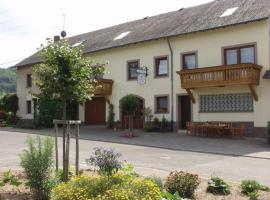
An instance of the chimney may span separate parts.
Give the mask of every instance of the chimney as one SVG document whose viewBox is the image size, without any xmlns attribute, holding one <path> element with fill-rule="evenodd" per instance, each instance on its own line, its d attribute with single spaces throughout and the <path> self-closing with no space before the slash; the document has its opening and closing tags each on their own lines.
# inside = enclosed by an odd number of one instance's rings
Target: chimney
<svg viewBox="0 0 270 200">
<path fill-rule="evenodd" d="M 54 36 L 54 43 L 58 42 L 59 40 L 60 42 L 60 37 L 61 36 L 58 35 Z"/>
</svg>

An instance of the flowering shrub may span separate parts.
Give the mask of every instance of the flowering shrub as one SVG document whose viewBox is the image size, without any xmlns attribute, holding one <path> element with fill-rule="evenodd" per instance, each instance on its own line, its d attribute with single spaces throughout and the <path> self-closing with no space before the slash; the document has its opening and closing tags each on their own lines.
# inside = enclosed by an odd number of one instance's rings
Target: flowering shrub
<svg viewBox="0 0 270 200">
<path fill-rule="evenodd" d="M 120 162 L 119 159 L 121 155 L 120 153 L 115 153 L 112 149 L 108 150 L 100 148 L 95 148 L 94 151 L 94 155 L 90 157 L 90 158 L 86 160 L 87 162 L 88 163 L 94 166 L 99 168 L 99 173 L 102 174 L 111 175 L 116 172 L 123 167 L 122 166 L 121 160 Z"/>
<path fill-rule="evenodd" d="M 167 178 L 165 185 L 165 188 L 169 193 L 174 194 L 177 192 L 178 192 L 179 196 L 183 198 L 193 198 L 194 194 L 194 193 L 200 182 L 198 175 L 194 174 L 187 173 L 182 171 L 178 172 L 179 171 L 172 171 Z"/>
<path fill-rule="evenodd" d="M 130 200 L 132 199 L 137 200 L 135 199 L 142 200 L 151 200 L 149 199 L 155 200 L 159 200 L 161 196 L 161 193 L 159 187 L 151 181 L 150 180 L 142 179 L 133 179 L 132 181 L 127 184 L 118 185 L 113 187 L 105 192 L 104 195 L 100 195 L 97 200 Z"/>
<path fill-rule="evenodd" d="M 142 199 L 149 200 L 149 199 L 156 200 L 160 200 L 160 190 L 153 182 L 148 180 L 135 178 L 131 178 L 126 175 L 117 173 L 109 177 L 105 176 L 98 176 L 94 177 L 84 176 L 80 176 L 72 178 L 69 182 L 65 183 L 61 183 L 52 190 L 52 200 L 85 200 L 89 199 L 104 200 L 129 200 L 133 199 L 144 200 Z"/>
</svg>

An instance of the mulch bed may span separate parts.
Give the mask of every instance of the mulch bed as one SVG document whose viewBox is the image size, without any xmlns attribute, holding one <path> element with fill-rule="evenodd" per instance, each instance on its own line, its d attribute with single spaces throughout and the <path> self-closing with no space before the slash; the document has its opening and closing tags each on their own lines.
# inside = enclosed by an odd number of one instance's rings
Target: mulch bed
<svg viewBox="0 0 270 200">
<path fill-rule="evenodd" d="M 12 174 L 19 178 L 22 183 L 19 187 L 15 187 L 8 184 L 1 188 L 0 186 L 0 200 L 30 200 L 32 199 L 30 193 L 29 188 L 28 188 L 25 186 L 26 180 L 25 174 L 21 171 L 12 171 Z M 3 177 L 3 173 L 0 173 L 0 179 L 1 181 Z"/>
</svg>

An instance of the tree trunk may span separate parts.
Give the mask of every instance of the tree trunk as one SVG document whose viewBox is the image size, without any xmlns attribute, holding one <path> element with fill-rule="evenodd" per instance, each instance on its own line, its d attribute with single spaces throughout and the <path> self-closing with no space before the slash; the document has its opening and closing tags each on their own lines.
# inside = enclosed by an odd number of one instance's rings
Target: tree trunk
<svg viewBox="0 0 270 200">
<path fill-rule="evenodd" d="M 79 125 L 77 125 L 76 141 L 76 175 L 79 175 Z"/>
<path fill-rule="evenodd" d="M 68 178 L 67 177 L 68 175 L 66 161 L 66 131 L 67 125 L 65 124 L 63 124 L 63 181 L 65 181 L 66 182 Z M 63 120 L 66 121 L 67 116 L 66 112 L 67 104 L 66 100 L 64 100 L 63 103 Z"/>
<path fill-rule="evenodd" d="M 131 121 L 131 117 L 132 117 L 130 113 L 129 115 L 129 137 L 131 137 L 132 128 Z"/>
</svg>

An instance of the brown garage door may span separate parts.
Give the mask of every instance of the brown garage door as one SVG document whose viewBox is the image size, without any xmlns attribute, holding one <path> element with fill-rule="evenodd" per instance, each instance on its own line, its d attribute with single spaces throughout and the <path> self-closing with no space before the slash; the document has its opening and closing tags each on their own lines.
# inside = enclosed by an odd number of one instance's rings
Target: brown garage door
<svg viewBox="0 0 270 200">
<path fill-rule="evenodd" d="M 92 125 L 105 125 L 106 123 L 106 103 L 105 98 L 101 97 L 95 97 L 97 98 L 93 98 L 91 101 L 87 101 L 85 104 L 85 124 Z"/>
</svg>

